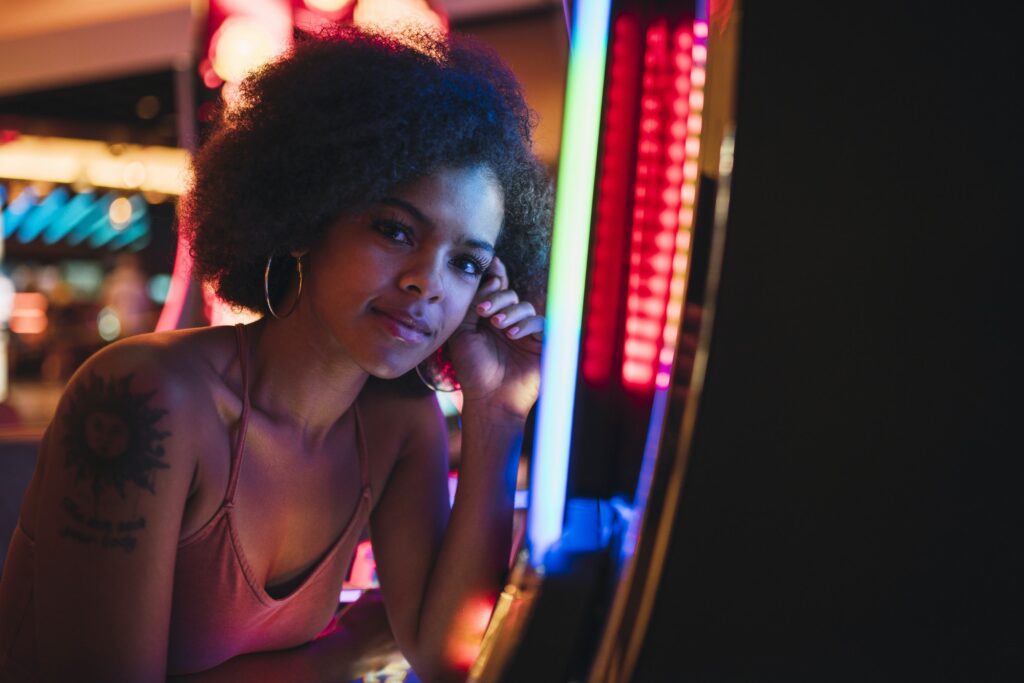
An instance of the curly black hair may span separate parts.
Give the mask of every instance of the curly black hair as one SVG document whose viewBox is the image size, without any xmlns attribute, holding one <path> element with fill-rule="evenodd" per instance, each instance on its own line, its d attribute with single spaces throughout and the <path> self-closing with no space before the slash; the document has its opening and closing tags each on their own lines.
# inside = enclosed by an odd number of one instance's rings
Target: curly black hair
<svg viewBox="0 0 1024 683">
<path fill-rule="evenodd" d="M 552 193 L 549 176 L 532 151 L 533 113 L 528 109 L 516 78 L 492 51 L 465 37 L 418 34 L 388 35 L 348 26 L 299 40 L 283 58 L 260 69 L 241 84 L 238 103 L 227 108 L 193 161 L 193 183 L 180 203 L 180 229 L 190 242 L 196 275 L 213 284 L 220 297 L 234 305 L 266 313 L 262 273 L 268 257 L 315 246 L 333 222 L 346 213 L 368 207 L 397 186 L 445 168 L 489 167 L 503 192 L 505 216 L 495 251 L 507 265 L 512 285 L 524 297 L 536 302 L 544 287 L 550 239 Z"/>
</svg>

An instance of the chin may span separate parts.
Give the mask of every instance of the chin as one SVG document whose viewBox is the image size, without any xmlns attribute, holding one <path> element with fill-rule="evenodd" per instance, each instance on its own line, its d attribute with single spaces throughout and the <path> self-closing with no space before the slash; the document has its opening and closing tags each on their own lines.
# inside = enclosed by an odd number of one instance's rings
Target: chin
<svg viewBox="0 0 1024 683">
<path fill-rule="evenodd" d="M 392 380 L 403 376 L 410 372 L 416 367 L 416 363 L 410 364 L 408 361 L 404 362 L 395 362 L 387 360 L 379 359 L 378 360 L 359 364 L 370 375 L 378 379 L 387 380 Z"/>
<path fill-rule="evenodd" d="M 381 380 L 393 380 L 401 377 L 408 373 L 411 369 L 404 372 L 395 370 L 377 371 L 368 372 L 370 376 Z"/>
</svg>

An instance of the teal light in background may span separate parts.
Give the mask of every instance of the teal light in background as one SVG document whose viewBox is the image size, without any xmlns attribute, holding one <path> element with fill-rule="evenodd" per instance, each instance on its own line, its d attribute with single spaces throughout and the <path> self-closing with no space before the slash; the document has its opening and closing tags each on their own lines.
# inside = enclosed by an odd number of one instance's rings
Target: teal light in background
<svg viewBox="0 0 1024 683">
<path fill-rule="evenodd" d="M 79 244 L 96 230 L 102 228 L 105 222 L 109 226 L 109 207 L 116 195 L 111 191 L 97 199 L 87 211 L 83 213 L 71 227 L 67 235 L 67 243 L 73 246 Z"/>
<path fill-rule="evenodd" d="M 531 487 L 528 532 L 532 563 L 542 564 L 545 554 L 562 535 L 585 283 L 609 24 L 610 0 L 580 0 L 576 5 L 571 41 L 563 131 L 557 189 L 542 368 L 542 395 L 538 406 L 537 427 L 531 471 Z"/>
<path fill-rule="evenodd" d="M 42 240 L 45 244 L 54 244 L 61 240 L 72 229 L 91 207 L 95 200 L 95 193 L 91 191 L 85 191 L 75 195 L 53 218 L 51 224 L 43 231 Z"/>
<path fill-rule="evenodd" d="M 125 252 L 137 252 L 150 245 L 151 237 L 151 232 L 147 230 L 147 232 L 139 238 L 137 239 L 125 248 Z"/>
<path fill-rule="evenodd" d="M 93 232 L 89 239 L 89 245 L 94 248 L 99 248 L 109 244 L 113 250 L 140 237 L 148 231 L 149 226 L 147 205 L 141 195 L 136 194 L 128 197 L 132 210 L 129 220 L 124 227 L 116 227 L 110 220 L 109 213 L 100 219 L 101 227 Z M 129 239 L 121 241 L 125 234 L 131 235 Z M 118 240 L 117 245 L 113 243 Z"/>
<path fill-rule="evenodd" d="M 77 296 L 85 298 L 94 298 L 98 296 L 101 288 L 104 275 L 103 267 L 99 262 L 91 261 L 68 260 L 61 265 L 62 278 L 70 285 Z"/>
<path fill-rule="evenodd" d="M 147 284 L 147 292 L 149 296 L 155 303 L 162 304 L 166 301 L 167 296 L 170 286 L 171 278 L 170 274 L 156 274 L 150 278 Z"/>
<path fill-rule="evenodd" d="M 37 196 L 35 189 L 31 186 L 27 186 L 17 195 L 3 211 L 4 237 L 9 238 L 18 228 L 21 223 L 32 210 L 36 206 Z"/>
<path fill-rule="evenodd" d="M 135 251 L 148 244 L 150 236 L 150 224 L 148 204 L 141 195 L 135 194 L 128 198 L 132 208 L 131 215 L 124 227 L 113 226 L 108 213 L 116 193 L 110 193 L 98 198 L 92 189 L 73 195 L 66 187 L 58 186 L 41 199 L 32 186 L 25 188 L 3 212 L 4 236 L 16 239 L 21 243 L 31 243 L 38 239 L 48 246 L 66 239 L 67 244 L 75 246 L 87 240 L 89 246 L 94 248 L 107 247 L 112 250 L 124 248 Z"/>
<path fill-rule="evenodd" d="M 112 250 L 118 250 L 149 234 L 150 228 L 150 224 L 148 212 L 141 214 L 138 218 L 134 218 L 132 223 L 109 241 L 107 246 Z"/>
<path fill-rule="evenodd" d="M 41 234 L 64 208 L 68 202 L 69 194 L 66 188 L 56 186 L 25 219 L 17 233 L 18 240 L 23 243 L 29 243 Z"/>
</svg>

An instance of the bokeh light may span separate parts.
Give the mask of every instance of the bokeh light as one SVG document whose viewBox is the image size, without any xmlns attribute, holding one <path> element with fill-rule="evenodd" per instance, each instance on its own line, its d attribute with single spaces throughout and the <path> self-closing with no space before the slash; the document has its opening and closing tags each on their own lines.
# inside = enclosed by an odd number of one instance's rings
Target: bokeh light
<svg viewBox="0 0 1024 683">
<path fill-rule="evenodd" d="M 97 318 L 97 326 L 100 337 L 106 341 L 112 341 L 118 338 L 121 332 L 121 321 L 115 312 L 109 307 L 105 307 L 99 311 Z"/>
<path fill-rule="evenodd" d="M 353 2 L 355 0 L 304 0 L 305 5 L 311 9 L 331 13 L 336 12 L 340 10 Z"/>
<path fill-rule="evenodd" d="M 131 220 L 133 212 L 133 208 L 128 198 L 124 197 L 118 197 L 111 202 L 108 212 L 109 219 L 113 227 L 118 230 L 125 228 Z"/>
<path fill-rule="evenodd" d="M 250 72 L 268 62 L 287 46 L 279 44 L 267 29 L 255 20 L 247 17 L 231 17 L 226 19 L 212 39 L 212 66 L 216 74 L 226 82 L 239 82 Z"/>
</svg>

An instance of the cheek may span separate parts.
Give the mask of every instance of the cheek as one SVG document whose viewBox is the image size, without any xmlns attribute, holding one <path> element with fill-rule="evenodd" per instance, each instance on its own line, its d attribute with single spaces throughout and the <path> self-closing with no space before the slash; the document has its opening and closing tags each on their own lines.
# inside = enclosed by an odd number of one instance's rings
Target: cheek
<svg viewBox="0 0 1024 683">
<path fill-rule="evenodd" d="M 353 297 L 358 298 L 361 291 L 373 286 L 383 276 L 384 268 L 378 257 L 370 250 L 349 248 L 323 252 L 310 273 L 311 289 L 317 291 L 317 298 L 327 301 L 335 301 L 339 303 Z"/>
<path fill-rule="evenodd" d="M 470 312 L 472 304 L 475 299 L 478 285 L 474 285 L 471 287 L 462 286 L 450 291 L 446 313 L 445 330 L 445 338 L 451 335 L 463 321 Z"/>
</svg>

